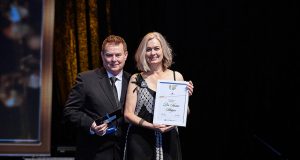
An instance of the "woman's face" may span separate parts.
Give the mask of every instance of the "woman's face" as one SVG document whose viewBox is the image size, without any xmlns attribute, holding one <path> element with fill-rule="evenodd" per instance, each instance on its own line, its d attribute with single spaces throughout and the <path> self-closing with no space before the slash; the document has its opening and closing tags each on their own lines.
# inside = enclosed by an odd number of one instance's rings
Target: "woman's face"
<svg viewBox="0 0 300 160">
<path fill-rule="evenodd" d="M 162 63 L 163 57 L 162 46 L 161 48 L 160 40 L 159 42 L 156 38 L 152 39 L 147 42 L 146 53 L 146 59 L 149 65 Z"/>
</svg>

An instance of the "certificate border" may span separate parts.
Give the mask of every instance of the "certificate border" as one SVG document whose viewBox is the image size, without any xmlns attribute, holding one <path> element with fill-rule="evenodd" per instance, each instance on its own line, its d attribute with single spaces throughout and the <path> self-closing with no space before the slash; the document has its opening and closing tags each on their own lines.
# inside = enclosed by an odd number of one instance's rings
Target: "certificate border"
<svg viewBox="0 0 300 160">
<path fill-rule="evenodd" d="M 185 100 L 184 105 L 185 103 L 183 110 L 184 110 L 182 118 L 184 119 L 180 122 L 179 121 L 175 122 L 166 121 L 159 119 L 158 118 L 158 117 L 154 115 L 157 114 L 157 109 L 155 109 L 156 108 L 157 108 L 159 98 L 157 98 L 161 95 L 160 91 L 159 86 L 163 84 L 173 84 L 182 85 L 186 85 L 189 83 L 185 81 L 181 81 L 165 80 L 158 80 L 157 85 L 156 97 L 155 101 L 154 111 L 153 122 L 154 124 L 158 124 L 173 125 L 185 127 L 186 126 L 187 116 L 188 101 L 189 101 L 188 91 L 185 92 Z"/>
</svg>

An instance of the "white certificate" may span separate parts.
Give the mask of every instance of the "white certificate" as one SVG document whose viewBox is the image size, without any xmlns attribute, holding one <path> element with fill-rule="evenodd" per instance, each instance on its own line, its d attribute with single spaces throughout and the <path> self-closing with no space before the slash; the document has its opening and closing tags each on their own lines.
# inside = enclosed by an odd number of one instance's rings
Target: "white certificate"
<svg viewBox="0 0 300 160">
<path fill-rule="evenodd" d="M 155 124 L 162 124 L 169 125 L 182 126 L 186 126 L 187 115 L 188 101 L 189 96 L 188 95 L 188 91 L 187 86 L 188 82 L 184 81 L 173 81 L 159 80 L 157 83 L 157 87 L 155 103 L 153 122 Z"/>
</svg>

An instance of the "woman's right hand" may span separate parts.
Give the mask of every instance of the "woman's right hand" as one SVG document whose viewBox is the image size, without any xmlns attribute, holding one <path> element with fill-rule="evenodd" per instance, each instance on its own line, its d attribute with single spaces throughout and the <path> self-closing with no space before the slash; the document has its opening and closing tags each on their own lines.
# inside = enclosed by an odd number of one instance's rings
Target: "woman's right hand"
<svg viewBox="0 0 300 160">
<path fill-rule="evenodd" d="M 153 126 L 154 130 L 158 131 L 162 133 L 168 132 L 169 131 L 173 129 L 174 128 L 176 127 L 173 125 L 167 125 L 157 124 L 153 124 Z"/>
</svg>

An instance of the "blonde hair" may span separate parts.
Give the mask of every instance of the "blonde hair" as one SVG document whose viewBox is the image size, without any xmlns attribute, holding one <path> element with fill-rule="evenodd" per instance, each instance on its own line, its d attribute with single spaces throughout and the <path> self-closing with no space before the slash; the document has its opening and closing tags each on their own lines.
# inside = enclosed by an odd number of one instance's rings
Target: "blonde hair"
<svg viewBox="0 0 300 160">
<path fill-rule="evenodd" d="M 169 44 L 166 40 L 160 33 L 156 32 L 150 32 L 144 36 L 135 54 L 135 58 L 137 65 L 138 70 L 146 72 L 151 70 L 150 69 L 149 65 L 146 60 L 146 52 L 147 44 L 149 40 L 156 39 L 160 42 L 163 54 L 163 58 L 162 63 L 164 71 L 165 70 L 169 68 L 172 65 L 173 61 L 173 57 L 172 50 Z"/>
</svg>

